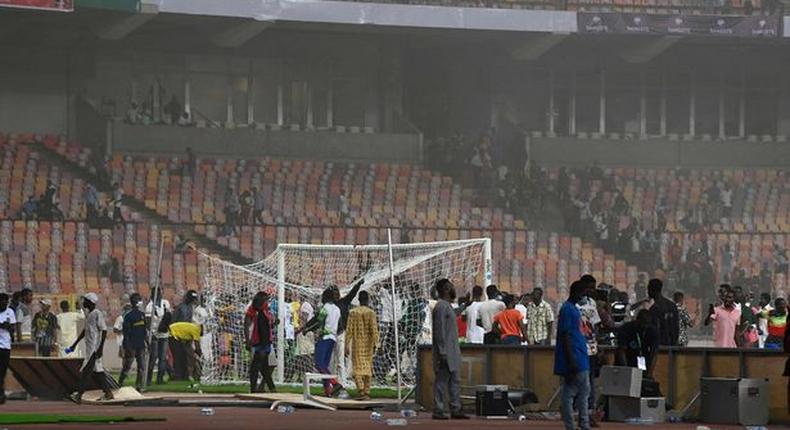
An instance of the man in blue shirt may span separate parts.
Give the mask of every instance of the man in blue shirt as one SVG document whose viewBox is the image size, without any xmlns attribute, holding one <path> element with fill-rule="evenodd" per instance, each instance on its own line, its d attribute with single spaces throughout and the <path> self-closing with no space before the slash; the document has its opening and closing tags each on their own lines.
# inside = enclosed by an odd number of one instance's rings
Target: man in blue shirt
<svg viewBox="0 0 790 430">
<path fill-rule="evenodd" d="M 136 388 L 141 391 L 144 371 L 144 365 L 146 345 L 147 330 L 145 318 L 145 314 L 139 309 L 139 305 L 142 299 L 139 293 L 133 293 L 130 297 L 131 310 L 127 312 L 123 319 L 123 350 L 122 371 L 119 378 L 119 385 L 123 386 L 124 381 L 131 367 L 132 361 L 136 360 L 137 365 Z"/>
<path fill-rule="evenodd" d="M 586 340 L 581 329 L 581 314 L 576 305 L 584 295 L 585 284 L 579 280 L 571 285 L 569 298 L 561 307 L 557 323 L 557 329 L 554 373 L 563 377 L 561 397 L 561 414 L 566 430 L 575 430 L 573 415 L 573 409 L 574 399 L 578 410 L 579 418 L 579 429 L 584 430 L 590 430 L 589 415 L 587 405 L 590 392 L 589 369 L 590 371 Z"/>
</svg>

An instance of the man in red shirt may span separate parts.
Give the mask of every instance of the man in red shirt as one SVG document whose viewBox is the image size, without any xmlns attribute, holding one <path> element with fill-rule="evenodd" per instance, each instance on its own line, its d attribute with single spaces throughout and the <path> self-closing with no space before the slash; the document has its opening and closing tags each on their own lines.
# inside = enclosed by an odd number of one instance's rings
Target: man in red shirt
<svg viewBox="0 0 790 430">
<path fill-rule="evenodd" d="M 519 345 L 526 337 L 526 326 L 523 321 L 521 313 L 515 309 L 516 301 L 515 296 L 507 294 L 504 299 L 506 309 L 496 315 L 493 320 L 493 328 L 499 333 L 502 343 L 510 345 Z"/>
</svg>

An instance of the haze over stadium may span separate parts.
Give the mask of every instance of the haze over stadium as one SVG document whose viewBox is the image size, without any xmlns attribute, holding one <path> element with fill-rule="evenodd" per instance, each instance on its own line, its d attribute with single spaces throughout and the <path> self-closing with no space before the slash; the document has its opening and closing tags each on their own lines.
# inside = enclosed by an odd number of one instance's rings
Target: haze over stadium
<svg viewBox="0 0 790 430">
<path fill-rule="evenodd" d="M 326 428 L 419 425 L 431 428 L 465 427 L 614 428 L 653 423 L 660 427 L 787 425 L 790 421 L 790 336 L 786 329 L 790 233 L 790 58 L 790 27 L 783 0 L 390 0 L 377 2 L 349 0 L 0 0 L 0 428 L 111 426 L 169 428 L 176 426 L 301 429 L 319 420 Z"/>
</svg>

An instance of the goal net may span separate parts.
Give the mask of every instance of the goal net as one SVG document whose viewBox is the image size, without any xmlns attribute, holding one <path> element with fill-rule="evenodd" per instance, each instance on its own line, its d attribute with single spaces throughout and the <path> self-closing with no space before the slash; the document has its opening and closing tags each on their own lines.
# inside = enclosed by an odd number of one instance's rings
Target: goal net
<svg viewBox="0 0 790 430">
<path fill-rule="evenodd" d="M 373 384 L 380 386 L 396 386 L 399 366 L 403 385 L 414 385 L 415 379 L 417 344 L 431 342 L 431 326 L 432 286 L 437 279 L 448 278 L 455 284 L 459 296 L 478 284 L 491 283 L 490 239 L 472 239 L 468 240 L 392 245 L 392 270 L 395 288 L 391 288 L 390 254 L 388 245 L 316 245 L 282 244 L 264 260 L 249 265 L 239 266 L 215 257 L 208 257 L 204 289 L 205 305 L 210 317 L 205 329 L 202 383 L 224 383 L 248 381 L 249 352 L 244 348 L 243 315 L 256 292 L 267 291 L 273 298 L 270 305 L 279 322 L 276 328 L 275 343 L 276 358 L 269 363 L 276 366 L 275 381 L 279 383 L 301 383 L 304 372 L 314 372 L 314 334 L 295 334 L 296 330 L 320 310 L 322 291 L 329 286 L 338 286 L 342 298 L 351 291 L 355 279 L 364 278 L 361 289 L 370 293 L 370 306 L 376 313 L 379 325 L 379 340 L 373 362 Z M 345 339 L 341 335 L 333 355 L 333 367 L 343 383 L 348 383 L 353 372 L 350 356 L 341 361 L 339 355 Z"/>
</svg>

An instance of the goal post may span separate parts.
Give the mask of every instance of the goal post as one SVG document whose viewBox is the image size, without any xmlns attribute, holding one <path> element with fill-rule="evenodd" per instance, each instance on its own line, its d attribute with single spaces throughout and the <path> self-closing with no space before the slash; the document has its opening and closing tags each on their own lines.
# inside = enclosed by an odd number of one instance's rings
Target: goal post
<svg viewBox="0 0 790 430">
<path fill-rule="evenodd" d="M 244 313 L 254 294 L 266 290 L 276 300 L 270 303 L 278 321 L 275 333 L 276 368 L 275 379 L 277 383 L 299 383 L 303 372 L 313 372 L 313 345 L 317 338 L 313 335 L 296 334 L 296 325 L 302 326 L 310 316 L 320 312 L 322 291 L 329 286 L 337 286 L 342 297 L 348 293 L 357 279 L 364 278 L 361 290 L 368 292 L 379 323 L 380 340 L 374 356 L 373 383 L 378 386 L 396 386 L 395 376 L 401 369 L 404 386 L 415 383 L 416 352 L 418 343 L 430 343 L 430 313 L 434 302 L 431 290 L 436 280 L 446 277 L 456 285 L 460 296 L 476 285 L 487 285 L 493 282 L 490 238 L 403 244 L 347 245 L 299 244 L 281 244 L 265 259 L 252 264 L 240 266 L 212 256 L 206 257 L 205 285 L 206 305 L 210 318 L 205 330 L 211 341 L 211 360 L 203 360 L 203 383 L 235 382 L 248 380 L 249 352 L 244 348 L 243 327 Z M 340 335 L 333 358 L 342 382 L 350 376 L 353 363 L 347 363 L 342 353 L 344 335 Z"/>
</svg>

